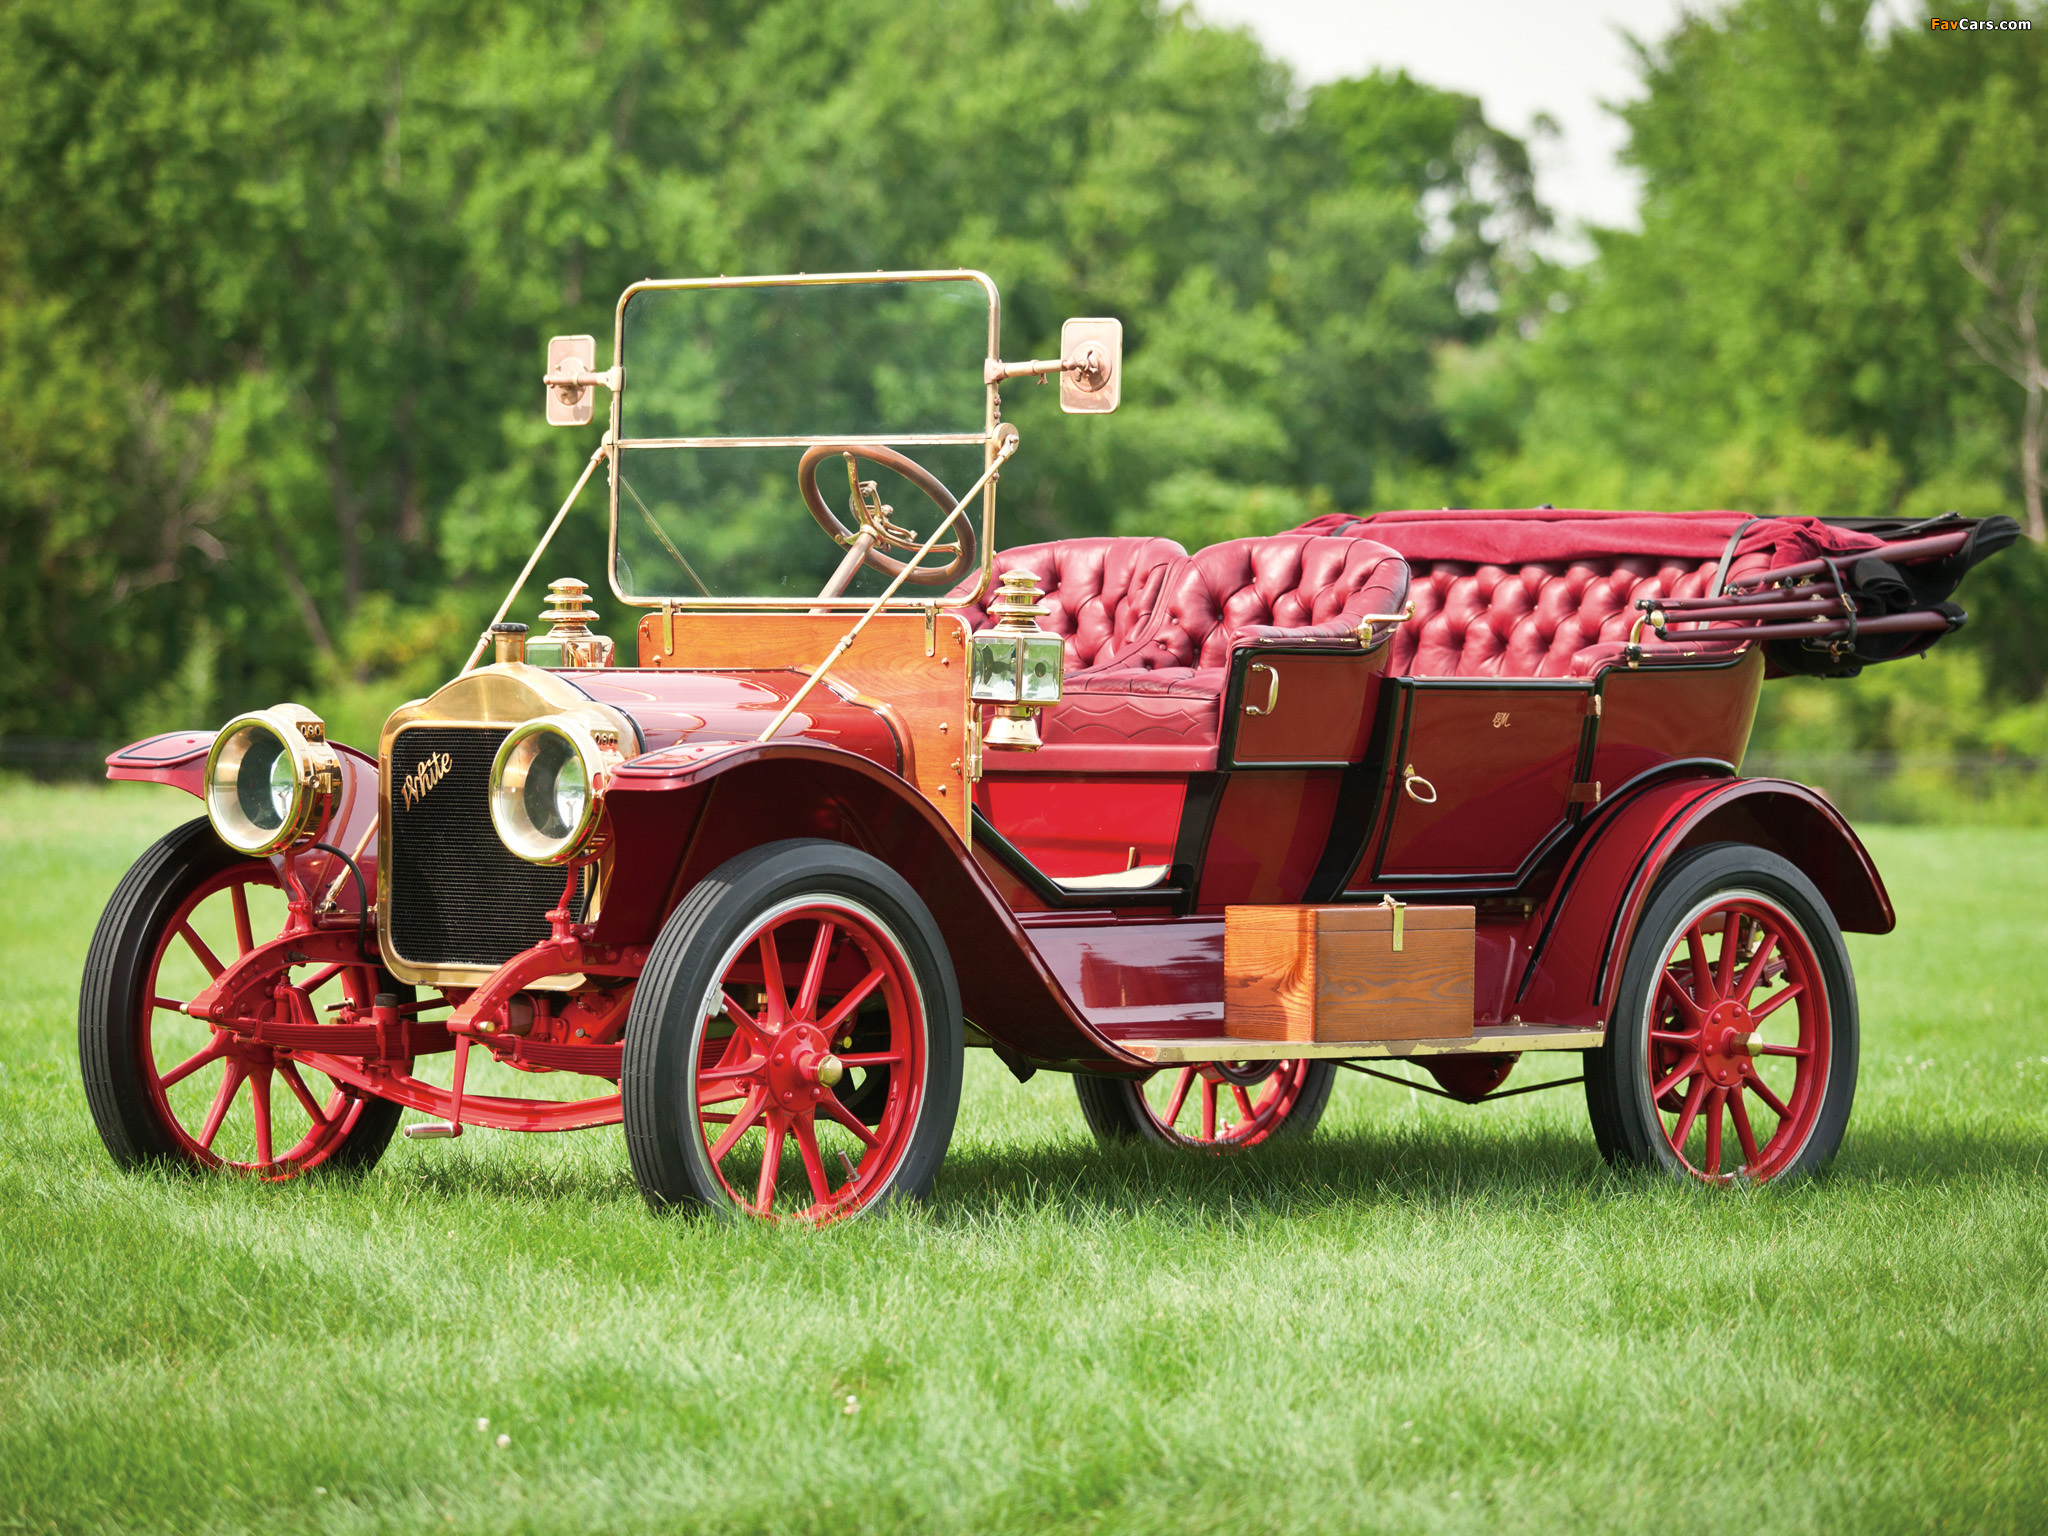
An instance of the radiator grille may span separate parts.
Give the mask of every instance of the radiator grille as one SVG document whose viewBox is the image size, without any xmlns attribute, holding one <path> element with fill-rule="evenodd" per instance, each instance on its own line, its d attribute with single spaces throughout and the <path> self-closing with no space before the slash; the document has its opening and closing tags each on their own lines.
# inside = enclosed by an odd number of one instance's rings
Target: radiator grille
<svg viewBox="0 0 2048 1536">
<path fill-rule="evenodd" d="M 550 936 L 545 914 L 557 904 L 566 871 L 529 864 L 506 849 L 491 823 L 487 798 L 490 767 L 508 727 L 416 726 L 402 730 L 395 739 L 389 784 L 391 837 L 386 857 L 391 936 L 399 956 L 417 965 L 497 965 Z M 446 770 L 408 807 L 403 787 L 408 777 L 444 753 Z M 580 921 L 586 902 L 580 893 L 571 910 Z"/>
</svg>

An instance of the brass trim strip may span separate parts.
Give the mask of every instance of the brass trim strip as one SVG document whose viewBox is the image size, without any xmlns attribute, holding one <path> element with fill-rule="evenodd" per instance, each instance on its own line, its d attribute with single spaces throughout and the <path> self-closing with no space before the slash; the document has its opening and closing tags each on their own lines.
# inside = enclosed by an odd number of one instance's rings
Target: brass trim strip
<svg viewBox="0 0 2048 1536">
<path fill-rule="evenodd" d="M 1511 1027 L 1476 1028 L 1471 1036 L 1446 1039 L 1322 1042 L 1214 1038 L 1175 1040 L 1115 1039 L 1115 1043 L 1130 1053 L 1160 1065 L 1209 1062 L 1314 1059 L 1369 1059 L 1537 1051 L 1578 1051 L 1600 1046 L 1604 1039 L 1604 1031 Z"/>
<path fill-rule="evenodd" d="M 785 436 L 736 437 L 694 437 L 621 439 L 618 446 L 625 449 L 808 447 L 821 442 L 857 446 L 944 446 L 985 444 L 993 434 L 986 432 L 872 435 L 813 434 Z"/>
</svg>

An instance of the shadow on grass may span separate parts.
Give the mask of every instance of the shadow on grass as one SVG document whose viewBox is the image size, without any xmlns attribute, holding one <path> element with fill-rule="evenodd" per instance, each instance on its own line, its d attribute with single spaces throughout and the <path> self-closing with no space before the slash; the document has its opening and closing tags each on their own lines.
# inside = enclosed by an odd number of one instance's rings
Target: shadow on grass
<svg viewBox="0 0 2048 1536">
<path fill-rule="evenodd" d="M 1139 1145 L 1102 1146 L 1077 1138 L 1022 1149 L 957 1147 L 949 1154 L 923 1218 L 941 1224 L 1049 1216 L 1079 1222 L 1180 1208 L 1193 1220 L 1223 1222 L 1396 1204 L 1530 1206 L 1626 1199 L 1682 1186 L 1660 1174 L 1609 1169 L 1584 1128 L 1490 1124 L 1476 1117 L 1468 1127 L 1440 1122 L 1397 1130 L 1323 1131 L 1305 1141 L 1282 1140 L 1227 1156 Z M 600 1212 L 639 1212 L 642 1200 L 622 1155 L 615 1164 L 586 1154 L 537 1160 L 508 1148 L 481 1146 L 452 1156 L 408 1160 L 356 1178 L 321 1177 L 267 1189 L 266 1196 L 333 1197 L 390 1205 Z M 2048 1134 L 2035 1127 L 2007 1129 L 1884 1123 L 1852 1129 L 1841 1157 L 1810 1187 L 1837 1195 L 1861 1189 L 1963 1186 L 2048 1175 Z M 193 1176 L 161 1169 L 150 1182 L 191 1189 Z M 198 1182 L 242 1182 L 225 1175 L 201 1175 Z"/>
<path fill-rule="evenodd" d="M 1688 1187 L 1659 1172 L 1611 1169 L 1601 1160 L 1589 1131 L 1540 1126 L 1488 1126 L 1476 1120 L 1470 1127 L 1433 1125 L 1395 1132 L 1323 1133 L 1302 1142 L 1281 1141 L 1227 1156 L 1136 1146 L 1059 1145 L 1027 1154 L 972 1150 L 948 1158 L 932 1211 L 939 1221 L 1062 1207 L 1076 1217 L 1123 1214 L 1177 1204 L 1200 1218 L 1221 1219 L 1390 1203 L 1485 1203 L 1495 1206 L 1627 1198 Z M 1937 1188 L 2041 1177 L 2048 1169 L 2048 1136 L 2038 1131 L 1885 1124 L 1852 1133 L 1836 1163 L 1804 1187 L 1836 1196 L 1878 1186 Z M 1694 1185 L 1702 1198 L 1718 1198 L 1721 1192 Z"/>
</svg>

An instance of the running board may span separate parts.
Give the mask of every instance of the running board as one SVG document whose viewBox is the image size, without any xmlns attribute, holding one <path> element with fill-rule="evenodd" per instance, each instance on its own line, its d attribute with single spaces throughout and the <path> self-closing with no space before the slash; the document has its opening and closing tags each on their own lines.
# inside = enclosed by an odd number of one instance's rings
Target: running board
<svg viewBox="0 0 2048 1536">
<path fill-rule="evenodd" d="M 1528 1051 L 1580 1051 L 1601 1046 L 1605 1033 L 1597 1029 L 1555 1029 L 1525 1026 L 1476 1027 L 1470 1036 L 1444 1039 L 1320 1042 L 1211 1037 L 1194 1039 L 1120 1039 L 1115 1043 L 1132 1054 L 1161 1065 L 1221 1061 L 1396 1058 L 1466 1054 L 1518 1053 Z"/>
</svg>

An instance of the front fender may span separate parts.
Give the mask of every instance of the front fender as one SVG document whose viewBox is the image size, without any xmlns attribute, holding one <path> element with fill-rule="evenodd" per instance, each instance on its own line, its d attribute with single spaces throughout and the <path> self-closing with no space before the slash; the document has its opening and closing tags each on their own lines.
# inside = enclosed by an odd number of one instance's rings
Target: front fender
<svg viewBox="0 0 2048 1536">
<path fill-rule="evenodd" d="M 212 731 L 180 731 L 160 734 L 136 741 L 106 757 L 107 779 L 168 784 L 197 797 L 202 796 L 205 757 L 218 732 Z"/>
<path fill-rule="evenodd" d="M 1784 856 L 1812 879 L 1845 930 L 1884 933 L 1896 926 L 1893 907 L 1872 859 L 1837 810 L 1814 789 L 1784 780 L 1690 778 L 1654 783 L 1604 808 L 1572 855 L 1546 903 L 1516 988 L 1513 1012 L 1526 1021 L 1580 1028 L 1604 1028 L 1611 1011 L 1628 940 L 1658 878 L 1673 857 L 1689 848 L 1720 842 L 1748 843 Z"/>
<path fill-rule="evenodd" d="M 375 758 L 343 743 L 331 742 L 341 765 L 343 782 L 339 802 L 320 838 L 355 856 L 372 903 L 375 899 L 377 850 L 376 829 L 379 799 L 379 768 Z M 203 799 L 205 758 L 217 731 L 183 731 L 154 735 L 121 748 L 106 759 L 108 780 L 162 783 Z M 341 867 L 330 855 L 316 851 L 298 856 L 301 874 L 318 889 L 326 890 Z M 352 881 L 343 881 L 333 898 L 341 908 L 352 910 L 357 902 Z M 281 856 L 270 861 L 281 868 Z"/>
<path fill-rule="evenodd" d="M 687 745 L 646 755 L 620 766 L 605 798 L 615 852 L 592 942 L 622 946 L 652 943 L 665 919 L 688 891 L 726 860 L 760 844 L 790 838 L 824 838 L 853 846 L 888 863 L 920 893 L 935 918 L 954 963 L 966 1016 L 1004 1050 L 1047 1066 L 1128 1067 L 1143 1064 L 1089 1026 L 1064 992 L 954 829 L 912 785 L 864 757 L 826 746 L 782 742 Z"/>
</svg>

